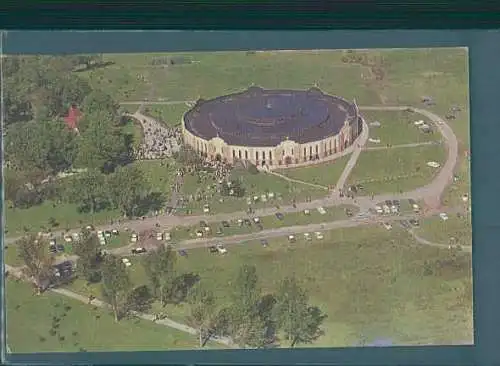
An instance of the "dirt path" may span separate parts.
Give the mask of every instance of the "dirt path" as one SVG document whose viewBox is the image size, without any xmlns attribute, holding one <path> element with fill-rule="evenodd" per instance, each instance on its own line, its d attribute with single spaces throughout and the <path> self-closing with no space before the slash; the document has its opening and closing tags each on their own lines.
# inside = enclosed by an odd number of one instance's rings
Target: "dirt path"
<svg viewBox="0 0 500 366">
<path fill-rule="evenodd" d="M 364 147 L 363 149 L 364 151 L 377 150 L 397 149 L 402 148 L 414 148 L 412 147 L 439 145 L 440 143 L 441 142 L 429 141 L 431 142 L 413 143 L 396 145 L 386 146 L 374 146 Z"/>
</svg>

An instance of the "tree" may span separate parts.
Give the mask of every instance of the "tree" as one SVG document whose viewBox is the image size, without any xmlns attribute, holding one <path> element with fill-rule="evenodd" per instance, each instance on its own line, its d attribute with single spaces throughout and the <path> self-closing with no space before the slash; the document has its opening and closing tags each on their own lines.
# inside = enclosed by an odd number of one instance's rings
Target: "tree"
<svg viewBox="0 0 500 366">
<path fill-rule="evenodd" d="M 126 269 L 125 265 L 120 258 L 109 254 L 104 257 L 102 265 L 102 295 L 111 306 L 114 316 L 116 322 L 118 322 L 124 314 L 127 309 L 128 298 L 132 287 L 132 284 Z"/>
<path fill-rule="evenodd" d="M 131 161 L 131 147 L 126 135 L 121 129 L 114 126 L 113 118 L 106 112 L 98 112 L 85 116 L 88 126 L 81 132 L 77 156 L 75 162 L 79 167 L 93 169 L 98 169 L 104 172 L 112 172 L 117 166 L 126 164 Z"/>
<path fill-rule="evenodd" d="M 258 348 L 266 346 L 269 342 L 266 316 L 260 312 L 261 290 L 258 284 L 258 279 L 256 267 L 251 265 L 243 265 L 240 269 L 235 281 L 232 285 L 233 289 L 232 298 L 232 305 L 227 313 L 230 314 L 229 333 L 235 342 L 236 342 L 242 347 L 248 346 Z"/>
<path fill-rule="evenodd" d="M 104 174 L 96 170 L 88 170 L 68 179 L 65 192 L 66 200 L 70 203 L 75 203 L 79 205 L 80 210 L 94 213 L 106 207 L 108 203 L 108 197 L 109 193 Z"/>
<path fill-rule="evenodd" d="M 161 305 L 165 306 L 172 296 L 175 290 L 176 278 L 175 264 L 176 262 L 176 253 L 169 247 L 160 246 L 156 251 L 148 253 L 143 262 L 144 268 L 154 294 L 160 301 Z"/>
<path fill-rule="evenodd" d="M 199 283 L 190 289 L 187 299 L 190 306 L 189 321 L 198 330 L 199 340 L 199 346 L 203 347 L 212 335 L 215 319 L 216 321 L 216 308 L 215 297 L 213 293 L 205 288 L 202 283 Z"/>
<path fill-rule="evenodd" d="M 5 147 L 6 159 L 20 169 L 27 171 L 35 169 L 50 173 L 56 173 L 67 169 L 72 165 L 76 151 L 76 147 L 74 139 L 74 134 L 67 130 L 62 122 L 58 120 L 52 121 L 20 123 L 16 128 L 10 129 L 5 139 Z"/>
<path fill-rule="evenodd" d="M 101 279 L 100 266 L 102 259 L 99 240 L 98 241 L 97 235 L 89 231 L 85 230 L 82 234 L 81 238 L 73 244 L 73 251 L 78 257 L 78 269 L 87 282 L 95 283 Z"/>
<path fill-rule="evenodd" d="M 53 273 L 53 265 L 54 261 L 48 250 L 48 242 L 44 239 L 35 235 L 28 235 L 18 240 L 16 244 L 18 251 L 18 255 L 23 261 L 25 266 L 24 270 L 27 276 L 33 279 L 39 290 L 46 288 L 48 284 L 52 279 Z"/>
<path fill-rule="evenodd" d="M 298 343 L 310 343 L 319 337 L 322 333 L 320 326 L 326 317 L 317 307 L 313 307 L 308 304 L 308 298 L 307 294 L 299 285 L 294 277 L 287 277 L 281 283 L 276 298 L 276 303 L 274 307 L 275 318 L 278 326 L 284 333 L 286 338 L 290 343 L 290 347 L 294 347 Z"/>
<path fill-rule="evenodd" d="M 111 96 L 104 92 L 100 90 L 94 90 L 88 94 L 85 98 L 82 103 L 82 113 L 92 115 L 98 112 L 104 112 L 108 114 L 114 118 L 117 122 L 119 121 L 118 116 L 119 104 L 115 102 Z"/>
<path fill-rule="evenodd" d="M 107 180 L 110 191 L 110 195 L 111 201 L 116 208 L 120 209 L 122 213 L 125 217 L 129 217 L 133 216 L 142 199 L 144 198 L 144 193 L 147 187 L 145 187 L 146 183 L 144 180 L 143 175 L 139 168 L 135 166 L 127 166 L 123 167 L 118 167 L 114 173 L 109 175 Z"/>
</svg>

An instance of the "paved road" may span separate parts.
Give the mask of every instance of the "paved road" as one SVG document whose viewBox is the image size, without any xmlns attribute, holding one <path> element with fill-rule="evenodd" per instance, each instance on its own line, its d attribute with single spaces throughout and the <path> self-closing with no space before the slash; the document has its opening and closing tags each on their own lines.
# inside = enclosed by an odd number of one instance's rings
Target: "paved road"
<svg viewBox="0 0 500 366">
<path fill-rule="evenodd" d="M 168 318 L 164 318 L 161 320 L 154 321 L 154 316 L 151 314 L 136 312 L 132 312 L 132 314 L 142 319 L 150 321 L 187 333 L 194 335 L 198 334 L 197 330 L 189 326 L 172 320 Z M 61 288 L 52 288 L 50 291 L 70 298 L 88 304 L 88 297 L 86 297 L 69 290 Z M 26 281 L 26 277 L 20 268 L 7 265 L 5 265 L 5 269 L 8 271 L 10 275 Z M 212 340 L 225 345 L 232 347 L 233 343 L 228 338 L 222 337 L 213 337 Z M 110 308 L 110 305 L 98 299 L 94 299 L 90 305 L 106 309 Z"/>
<path fill-rule="evenodd" d="M 434 210 L 441 208 L 441 196 L 448 184 L 452 181 L 458 153 L 458 144 L 455 134 L 442 118 L 426 110 L 413 108 L 415 112 L 424 115 L 434 122 L 441 133 L 448 148 L 447 159 L 433 180 L 425 186 L 409 192 L 384 194 L 375 196 L 373 200 L 367 196 L 359 196 L 354 200 L 339 196 L 337 191 L 325 197 L 309 202 L 298 202 L 295 207 L 288 205 L 280 207 L 279 211 L 284 213 L 299 212 L 305 209 L 314 209 L 319 206 L 330 207 L 346 204 L 353 204 L 358 206 L 361 212 L 366 212 L 377 203 L 388 200 L 412 198 L 416 200 L 424 200 L 429 207 Z M 100 225 L 96 229 L 104 230 L 115 228 L 122 230 L 126 228 L 139 232 L 153 228 L 157 222 L 163 229 L 168 230 L 176 226 L 187 226 L 195 224 L 202 220 L 209 222 L 218 222 L 248 216 L 245 211 L 222 213 L 211 215 L 187 216 L 161 216 L 149 218 L 142 220 L 132 220 L 124 221 L 116 225 Z M 274 206 L 255 210 L 255 215 L 262 216 L 274 215 L 278 211 Z M 373 107 L 358 107 L 362 110 L 404 110 L 409 107 L 371 106 Z M 6 243 L 13 242 L 19 238 L 7 238 Z"/>
</svg>

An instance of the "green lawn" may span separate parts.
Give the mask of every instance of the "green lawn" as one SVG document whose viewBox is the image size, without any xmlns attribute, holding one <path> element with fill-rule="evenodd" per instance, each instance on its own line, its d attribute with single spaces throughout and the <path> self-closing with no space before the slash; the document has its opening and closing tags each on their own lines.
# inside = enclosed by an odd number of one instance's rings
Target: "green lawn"
<svg viewBox="0 0 500 366">
<path fill-rule="evenodd" d="M 362 183 L 366 194 L 374 194 L 405 191 L 411 190 L 429 183 L 438 170 L 427 166 L 426 163 L 430 161 L 435 161 L 442 164 L 445 159 L 445 151 L 443 146 L 420 146 L 409 148 L 375 150 L 371 151 L 363 151 L 359 157 L 357 163 L 348 179 L 348 184 Z"/>
<path fill-rule="evenodd" d="M 150 62 L 159 54 L 144 54 L 140 55 L 120 54 L 105 55 L 105 61 L 113 61 L 117 64 L 96 70 L 86 74 L 92 85 L 107 89 L 119 102 L 141 100 L 147 97 L 151 100 L 162 98 L 175 101 L 181 100 L 195 100 L 200 97 L 205 99 L 246 89 L 253 83 L 266 88 L 297 88 L 302 89 L 312 87 L 316 82 L 325 91 L 335 94 L 340 94 L 349 99 L 355 98 L 361 103 L 375 103 L 380 102 L 375 89 L 363 84 L 361 76 L 365 69 L 357 65 L 345 65 L 340 62 L 341 52 L 327 51 L 325 52 L 299 52 L 294 54 L 277 52 L 261 52 L 249 55 L 244 52 L 204 52 L 184 53 L 180 56 L 188 56 L 196 63 L 165 67 L 151 67 Z M 144 82 L 137 79 L 138 74 L 143 74 L 148 81 Z M 149 81 L 153 84 L 154 95 L 150 97 L 151 88 L 147 87 Z M 160 56 L 170 55 L 165 53 Z M 133 85 L 138 85 L 134 90 Z M 169 54 L 178 56 L 181 54 Z"/>
<path fill-rule="evenodd" d="M 147 105 L 144 110 L 144 113 L 151 116 L 164 123 L 168 126 L 172 127 L 181 125 L 183 115 L 190 109 L 184 102 L 179 104 L 165 105 Z"/>
<path fill-rule="evenodd" d="M 131 118 L 127 120 L 127 122 L 123 127 L 123 132 L 129 135 L 131 135 L 132 140 L 132 144 L 134 148 L 138 148 L 140 145 L 142 141 L 143 137 L 142 129 L 139 123 L 137 122 L 132 118 Z"/>
<path fill-rule="evenodd" d="M 20 209 L 6 208 L 6 227 L 8 231 L 6 234 L 9 237 L 15 237 L 23 234 L 26 227 L 30 231 L 38 231 L 43 227 L 49 227 L 48 220 L 51 216 L 60 224 L 56 227 L 51 230 L 63 230 L 77 227 L 81 227 L 87 224 L 104 224 L 121 215 L 117 210 L 107 210 L 98 212 L 94 214 L 78 212 L 77 205 L 64 203 L 53 206 L 53 202 L 47 201 L 40 205 L 25 209 Z"/>
<path fill-rule="evenodd" d="M 326 212 L 323 216 L 316 210 L 311 210 L 308 216 L 304 212 L 288 213 L 284 214 L 283 220 L 277 219 L 275 215 L 259 217 L 264 230 L 285 227 L 329 222 L 347 218 L 345 211 L 348 207 L 355 215 L 358 211 L 358 208 L 350 205 L 340 205 L 342 206 L 330 207 L 325 208 Z M 240 227 L 238 223 L 238 219 L 244 219 L 249 217 L 242 217 L 231 220 L 229 228 L 224 228 L 221 222 L 211 223 L 207 225 L 212 229 L 209 233 L 205 233 L 205 237 L 212 237 L 216 236 L 220 237 L 237 235 L 258 232 L 259 230 L 252 220 L 252 225 L 248 227 L 245 223 Z M 175 228 L 171 233 L 173 240 L 178 241 L 188 239 L 196 238 L 196 232 L 201 229 L 199 225 L 181 226 Z M 219 228 L 223 230 L 222 234 L 217 235 L 216 233 Z"/>
<path fill-rule="evenodd" d="M 472 226 L 470 220 L 470 216 L 457 217 L 456 215 L 449 215 L 449 220 L 444 221 L 437 216 L 420 221 L 420 228 L 416 231 L 419 236 L 432 242 L 443 244 L 450 244 L 450 238 L 455 237 L 455 243 L 465 246 L 469 246 L 472 245 Z"/>
<path fill-rule="evenodd" d="M 143 171 L 143 175 L 150 187 L 155 191 L 163 192 L 167 198 L 170 194 L 178 166 L 174 159 L 170 158 L 165 158 L 165 159 L 145 161 L 141 161 L 133 162 Z"/>
<path fill-rule="evenodd" d="M 279 169 L 275 170 L 277 173 L 282 174 L 290 178 L 302 181 L 325 186 L 335 185 L 340 177 L 350 157 L 350 154 L 339 158 L 334 161 L 314 165 L 307 167 L 303 167 L 283 169 Z"/>
<path fill-rule="evenodd" d="M 187 174 L 184 177 L 183 193 L 186 195 L 194 194 L 200 191 L 208 192 L 210 200 L 195 201 L 189 202 L 186 207 L 192 210 L 194 215 L 201 213 L 204 204 L 209 204 L 212 213 L 219 212 L 229 212 L 245 210 L 248 206 L 246 197 L 260 196 L 267 192 L 271 192 L 275 193 L 275 198 L 266 202 L 259 202 L 252 204 L 252 208 L 259 208 L 278 205 L 290 204 L 292 199 L 299 201 L 304 201 L 308 196 L 312 199 L 322 197 L 326 195 L 327 191 L 323 189 L 313 187 L 298 183 L 289 182 L 277 176 L 260 172 L 256 174 L 252 174 L 242 169 L 234 169 L 232 173 L 232 178 L 241 180 L 246 191 L 244 198 L 229 197 L 223 197 L 213 189 L 208 187 L 215 182 L 208 179 L 206 182 L 199 183 L 197 177 Z"/>
<path fill-rule="evenodd" d="M 33 296 L 31 286 L 25 283 L 7 280 L 6 288 L 7 343 L 13 353 L 58 352 L 101 351 L 123 351 L 185 349 L 197 348 L 197 342 L 196 337 L 161 325 L 156 325 L 151 322 L 140 320 L 125 320 L 115 323 L 113 317 L 105 310 L 97 309 L 75 300 L 51 292 L 38 296 Z M 60 318 L 59 327 L 55 335 L 50 335 L 54 317 Z"/>
<path fill-rule="evenodd" d="M 369 339 L 390 338 L 396 343 L 413 344 L 445 344 L 453 341 L 472 340 L 472 294 L 468 292 L 471 275 L 471 258 L 467 254 L 451 259 L 449 250 L 417 245 L 407 232 L 394 228 L 391 232 L 377 226 L 328 231 L 323 240 L 304 241 L 300 235 L 295 244 L 289 244 L 286 238 L 269 239 L 269 247 L 264 248 L 256 241 L 228 247 L 228 255 L 212 255 L 205 249 L 196 249 L 189 251 L 189 257 L 178 259 L 179 272 L 198 273 L 206 285 L 214 291 L 219 304 L 226 304 L 235 274 L 242 264 L 256 265 L 264 292 L 275 291 L 279 282 L 283 277 L 294 273 L 309 292 L 312 304 L 319 306 L 328 316 L 324 326 L 325 334 L 312 346 L 348 346 L 359 341 L 362 335 Z M 129 269 L 135 284 L 148 283 L 139 258 L 131 258 L 133 265 Z M 167 313 L 175 319 L 185 319 L 187 309 L 186 305 L 168 305 Z M 75 284 L 74 288 L 82 292 L 82 286 Z"/>
<path fill-rule="evenodd" d="M 416 143 L 421 143 L 441 140 L 440 132 L 435 130 L 431 133 L 424 133 L 420 131 L 418 127 L 413 124 L 415 121 L 422 120 L 432 127 L 434 125 L 426 118 L 418 114 L 402 111 L 361 111 L 366 120 L 367 124 L 376 121 L 380 122 L 381 126 L 377 127 L 369 126 L 369 137 L 375 139 L 381 139 L 379 144 L 368 142 L 368 146 L 384 146 L 388 144 L 392 145 Z"/>
</svg>

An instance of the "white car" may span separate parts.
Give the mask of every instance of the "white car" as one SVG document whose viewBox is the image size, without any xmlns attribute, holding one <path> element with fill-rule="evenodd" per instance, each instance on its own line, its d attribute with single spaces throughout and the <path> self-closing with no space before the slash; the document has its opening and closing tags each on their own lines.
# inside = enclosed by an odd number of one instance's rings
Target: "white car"
<svg viewBox="0 0 500 366">
<path fill-rule="evenodd" d="M 288 237 L 289 241 L 293 242 L 294 240 L 295 242 L 295 236 L 292 234 L 291 233 Z"/>
<path fill-rule="evenodd" d="M 103 236 L 103 231 L 99 230 L 98 232 L 97 230 L 97 236 Z"/>
<path fill-rule="evenodd" d="M 134 233 L 134 234 L 131 235 L 131 242 L 134 243 L 138 241 L 138 235 Z"/>
<path fill-rule="evenodd" d="M 210 208 L 209 205 L 204 205 L 203 210 L 204 213 L 208 213 L 210 212 Z"/>
<path fill-rule="evenodd" d="M 66 243 L 70 243 L 73 242 L 73 238 L 69 235 L 65 235 L 67 236 L 64 236 L 64 239 Z"/>
<path fill-rule="evenodd" d="M 381 207 L 377 205 L 376 207 L 375 205 L 375 209 L 378 214 L 383 214 L 384 211 L 383 211 L 382 207 Z"/>
<path fill-rule="evenodd" d="M 132 265 L 132 264 L 129 259 L 125 258 L 122 258 L 122 263 L 125 264 L 126 267 L 128 267 Z"/>
<path fill-rule="evenodd" d="M 369 137 L 368 141 L 374 143 L 378 144 L 379 143 L 381 142 L 380 139 L 370 138 Z"/>
<path fill-rule="evenodd" d="M 399 212 L 398 207 L 394 205 L 392 205 L 391 208 L 391 213 L 394 213 L 395 214 Z"/>
<path fill-rule="evenodd" d="M 204 231 L 208 233 L 209 231 L 210 233 L 211 229 L 209 226 L 205 226 L 204 229 Z"/>
<path fill-rule="evenodd" d="M 445 213 L 441 213 L 440 212 L 439 217 L 444 221 L 448 220 L 448 215 Z"/>
<path fill-rule="evenodd" d="M 119 235 L 119 231 L 117 229 L 113 229 L 112 232 L 113 235 Z"/>
<path fill-rule="evenodd" d="M 316 239 L 320 240 L 324 238 L 323 234 L 320 232 L 315 232 Z"/>
<path fill-rule="evenodd" d="M 383 227 L 388 230 L 391 230 L 392 229 L 392 225 L 389 223 L 383 223 Z"/>
<path fill-rule="evenodd" d="M 431 162 L 427 162 L 427 166 L 434 168 L 439 168 L 440 166 L 440 164 L 439 163 L 434 161 L 429 161 Z"/>
<path fill-rule="evenodd" d="M 275 196 L 273 192 L 269 192 L 268 194 L 268 198 L 272 199 L 273 197 L 274 199 L 274 195 Z"/>
<path fill-rule="evenodd" d="M 203 232 L 200 230 L 199 229 L 196 233 L 197 238 L 198 237 L 202 237 L 203 236 Z"/>
<path fill-rule="evenodd" d="M 260 222 L 260 218 L 259 217 L 255 217 L 254 216 L 253 221 L 258 224 Z"/>
<path fill-rule="evenodd" d="M 164 232 L 164 237 L 165 241 L 169 241 L 171 240 L 171 236 L 170 232 L 166 232 L 165 234 Z"/>
<path fill-rule="evenodd" d="M 420 121 L 415 121 L 414 124 L 416 126 L 420 126 L 424 124 L 424 121 L 422 120 L 418 120 Z"/>
<path fill-rule="evenodd" d="M 216 246 L 217 250 L 220 254 L 225 254 L 227 253 L 227 249 L 221 244 L 217 244 Z"/>
<path fill-rule="evenodd" d="M 464 202 L 468 202 L 469 198 L 468 194 L 464 194 L 462 197 L 462 201 Z"/>
<path fill-rule="evenodd" d="M 390 208 L 388 207 L 390 206 L 384 205 L 383 208 L 384 213 L 386 214 L 390 214 L 391 212 Z"/>
<path fill-rule="evenodd" d="M 309 209 L 305 209 L 304 212 L 305 215 L 310 215 L 310 210 Z"/>
<path fill-rule="evenodd" d="M 260 198 L 262 202 L 267 202 L 267 196 L 266 194 L 262 194 Z"/>
<path fill-rule="evenodd" d="M 160 232 L 156 234 L 156 237 L 157 241 L 162 241 L 163 239 L 163 234 Z"/>
<path fill-rule="evenodd" d="M 326 214 L 326 210 L 324 208 L 320 206 L 320 207 L 317 208 L 317 211 L 322 215 Z"/>
<path fill-rule="evenodd" d="M 304 239 L 308 241 L 312 240 L 310 233 L 304 233 Z"/>
<path fill-rule="evenodd" d="M 49 244 L 51 246 L 55 246 L 56 244 L 56 240 L 54 239 L 50 239 Z"/>
</svg>

